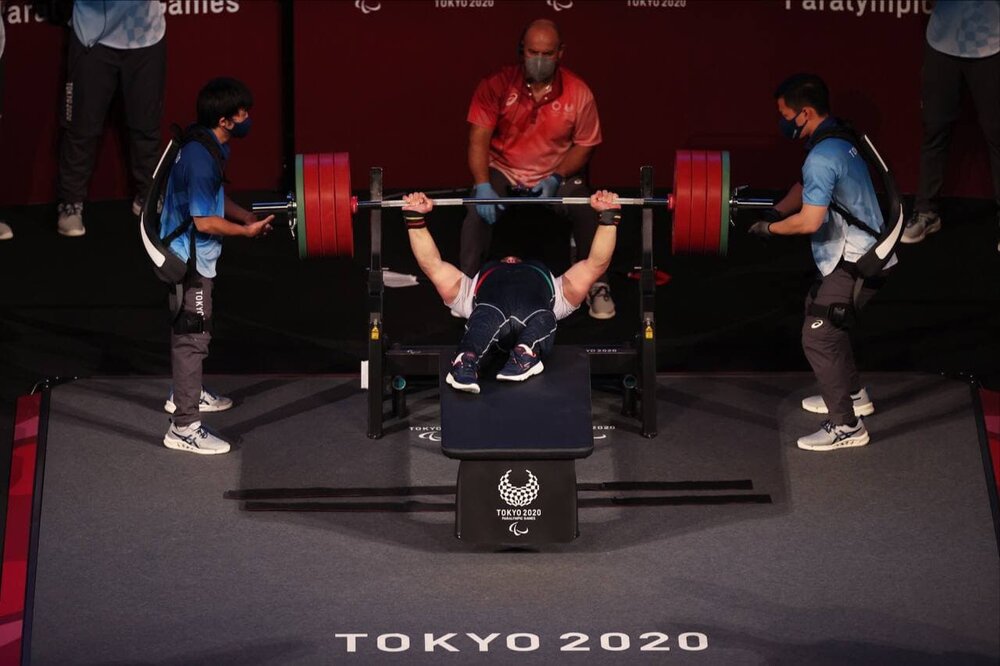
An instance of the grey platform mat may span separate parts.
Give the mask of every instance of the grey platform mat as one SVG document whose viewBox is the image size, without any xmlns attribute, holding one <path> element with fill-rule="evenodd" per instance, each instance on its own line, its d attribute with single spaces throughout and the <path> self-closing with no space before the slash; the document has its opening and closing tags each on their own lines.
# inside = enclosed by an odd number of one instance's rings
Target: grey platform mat
<svg viewBox="0 0 1000 666">
<path fill-rule="evenodd" d="M 996 664 L 1000 656 L 997 548 L 969 387 L 927 374 L 880 374 L 867 377 L 879 411 L 868 419 L 871 446 L 825 454 L 798 451 L 793 442 L 820 422 L 797 405 L 813 388 L 809 375 L 661 375 L 658 394 L 659 437 L 643 440 L 618 413 L 615 397 L 594 392 L 595 454 L 576 463 L 580 482 L 752 480 L 754 493 L 770 495 L 771 503 L 582 509 L 579 540 L 537 552 L 496 552 L 457 541 L 448 513 L 249 513 L 222 494 L 233 489 L 454 484 L 458 464 L 439 453 L 436 388 L 410 396 L 411 416 L 378 441 L 365 438 L 365 398 L 353 376 L 220 376 L 206 382 L 236 399 L 237 408 L 204 419 L 237 442 L 229 456 L 203 457 L 167 450 L 159 444 L 168 423 L 162 408 L 167 379 L 90 379 L 55 388 L 52 394 L 31 654 L 33 664 L 411 664 L 415 663 Z M 424 642 L 449 633 L 457 654 Z M 468 634 L 497 635 L 483 652 Z M 583 652 L 562 651 L 580 638 L 572 632 L 587 635 Z M 349 653 L 347 634 L 366 634 Z M 642 651 L 659 637 L 666 634 L 659 651 Z M 716 492 L 680 491 L 673 494 L 695 498 Z"/>
</svg>

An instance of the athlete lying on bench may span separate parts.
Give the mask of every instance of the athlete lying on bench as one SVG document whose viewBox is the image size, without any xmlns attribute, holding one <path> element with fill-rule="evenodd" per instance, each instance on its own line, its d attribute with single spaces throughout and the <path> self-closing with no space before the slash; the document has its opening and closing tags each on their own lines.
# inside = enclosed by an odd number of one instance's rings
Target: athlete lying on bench
<svg viewBox="0 0 1000 666">
<path fill-rule="evenodd" d="M 457 390 L 479 393 L 478 375 L 481 359 L 494 350 L 509 354 L 509 360 L 496 376 L 499 381 L 522 381 L 544 370 L 542 360 L 552 348 L 558 321 L 575 311 L 585 299 L 594 282 L 607 271 L 615 246 L 620 210 L 616 194 L 601 189 L 590 197 L 590 204 L 598 216 L 600 224 L 594 237 L 588 257 L 575 263 L 562 276 L 556 277 L 540 262 L 509 256 L 499 261 L 487 262 L 473 278 L 468 277 L 455 266 L 442 260 L 438 249 L 425 224 L 424 215 L 432 210 L 433 204 L 423 193 L 417 192 L 404 197 L 403 215 L 407 225 L 411 248 L 421 269 L 434 285 L 447 307 L 468 320 L 452 369 L 445 380 Z"/>
</svg>

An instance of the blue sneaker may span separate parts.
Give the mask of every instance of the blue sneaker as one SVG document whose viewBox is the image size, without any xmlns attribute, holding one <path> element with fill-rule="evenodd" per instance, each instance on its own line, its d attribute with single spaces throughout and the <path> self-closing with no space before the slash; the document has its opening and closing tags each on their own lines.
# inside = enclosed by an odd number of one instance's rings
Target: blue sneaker
<svg viewBox="0 0 1000 666">
<path fill-rule="evenodd" d="M 532 351 L 527 345 L 519 344 L 513 349 L 507 362 L 497 375 L 497 380 L 506 381 L 523 381 L 532 376 L 540 373 L 544 370 L 544 366 L 539 356 Z"/>
<path fill-rule="evenodd" d="M 477 394 L 481 391 L 478 382 L 478 366 L 479 360 L 476 354 L 472 352 L 466 352 L 458 354 L 453 363 L 453 367 L 446 377 L 446 382 L 451 386 L 457 390 Z"/>
</svg>

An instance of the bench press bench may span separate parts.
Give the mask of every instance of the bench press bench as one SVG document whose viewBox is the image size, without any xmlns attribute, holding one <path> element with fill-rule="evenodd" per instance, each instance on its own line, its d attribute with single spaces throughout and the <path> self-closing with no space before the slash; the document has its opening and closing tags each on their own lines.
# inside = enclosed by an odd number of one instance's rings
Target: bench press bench
<svg viewBox="0 0 1000 666">
<path fill-rule="evenodd" d="M 578 535 L 575 459 L 587 457 L 593 452 L 589 355 L 585 349 L 558 345 L 544 361 L 545 371 L 523 382 L 501 382 L 485 375 L 480 378 L 481 393 L 477 395 L 456 391 L 444 382 L 454 356 L 440 354 L 441 452 L 460 461 L 456 494 L 456 537 L 469 542 L 499 545 L 531 545 L 573 541 Z"/>
</svg>

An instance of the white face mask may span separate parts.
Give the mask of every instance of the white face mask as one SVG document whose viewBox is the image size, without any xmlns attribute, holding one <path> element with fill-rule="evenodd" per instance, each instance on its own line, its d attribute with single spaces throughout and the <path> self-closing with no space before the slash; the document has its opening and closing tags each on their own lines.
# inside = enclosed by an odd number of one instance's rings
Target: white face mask
<svg viewBox="0 0 1000 666">
<path fill-rule="evenodd" d="M 542 83 L 550 81 L 554 74 L 558 63 L 556 59 L 543 56 L 525 57 L 524 64 L 525 72 L 529 81 L 537 83 Z"/>
</svg>

